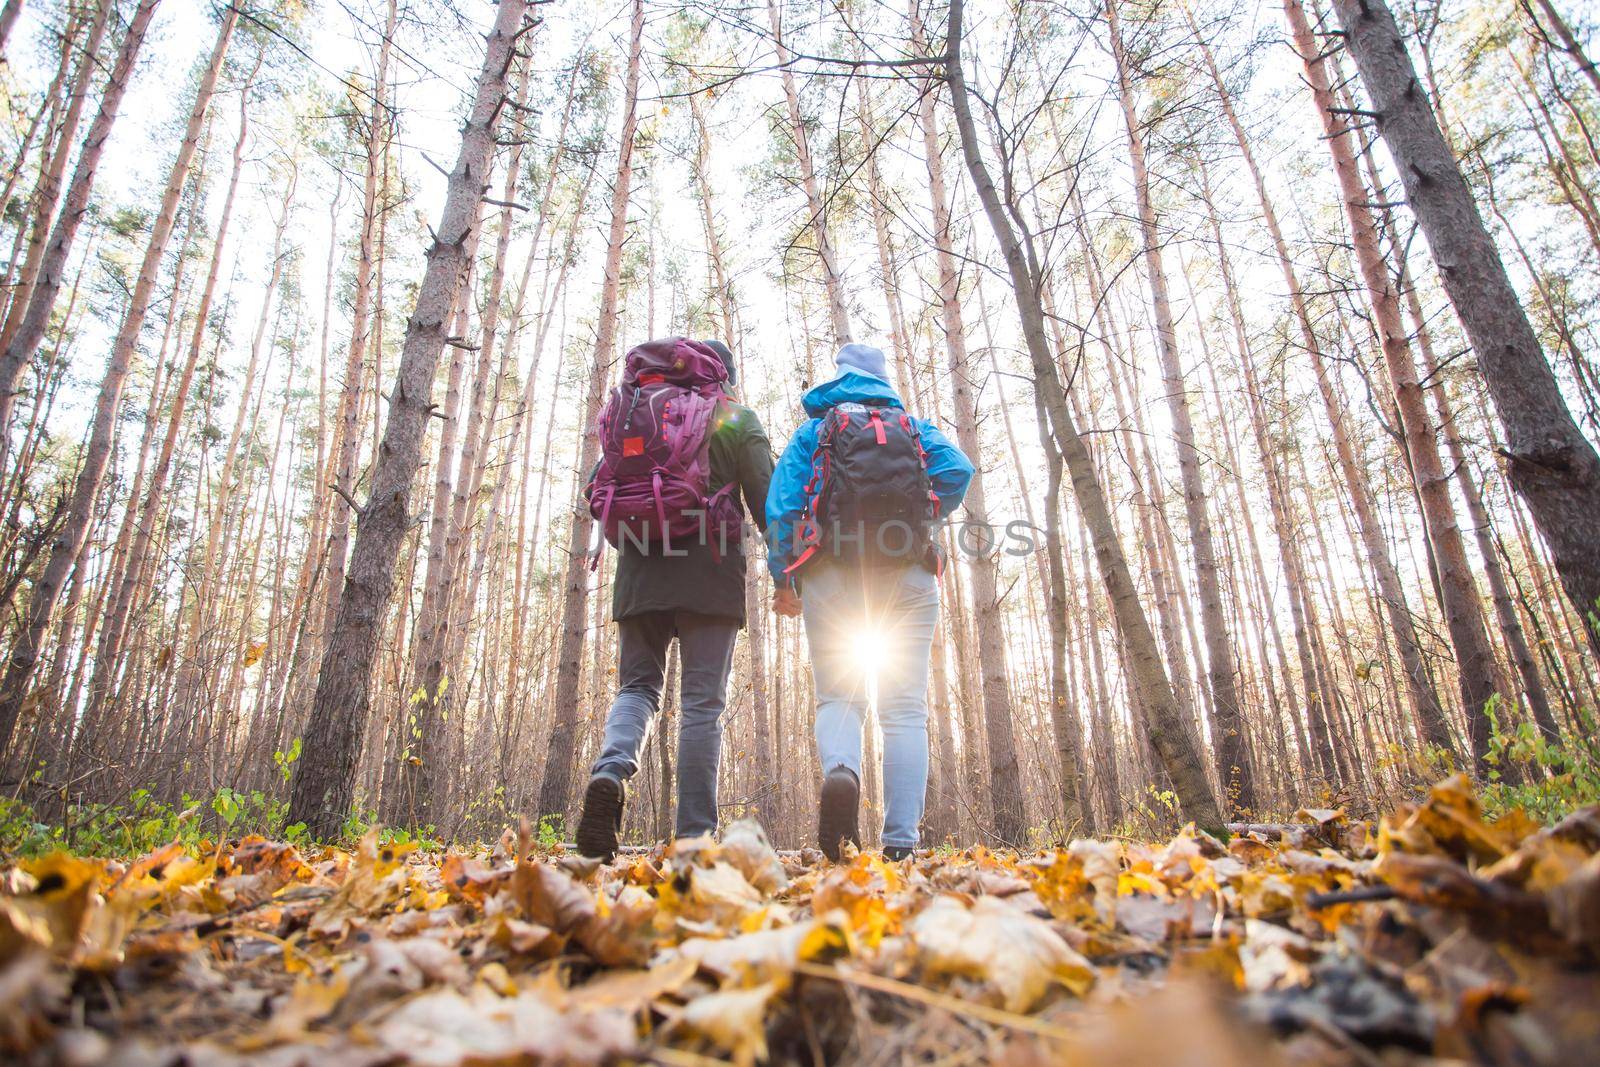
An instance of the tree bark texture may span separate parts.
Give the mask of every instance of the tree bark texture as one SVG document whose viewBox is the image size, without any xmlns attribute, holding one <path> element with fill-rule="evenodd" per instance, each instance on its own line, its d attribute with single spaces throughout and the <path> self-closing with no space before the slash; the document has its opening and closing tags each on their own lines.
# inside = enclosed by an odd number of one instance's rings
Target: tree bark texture
<svg viewBox="0 0 1600 1067">
<path fill-rule="evenodd" d="M 444 208 L 407 329 L 370 493 L 359 517 L 347 580 L 340 593 L 336 620 L 327 642 L 307 728 L 303 754 L 295 768 L 289 819 L 304 822 L 312 835 L 335 836 L 354 801 L 356 769 L 371 697 L 370 682 L 381 626 L 387 614 L 400 544 L 413 522 L 409 504 L 432 406 L 433 383 L 449 317 L 466 272 L 465 254 L 472 241 L 489 177 L 497 123 L 504 108 L 512 51 L 525 30 L 528 0 L 500 0 L 457 159 L 450 173 Z"/>
</svg>

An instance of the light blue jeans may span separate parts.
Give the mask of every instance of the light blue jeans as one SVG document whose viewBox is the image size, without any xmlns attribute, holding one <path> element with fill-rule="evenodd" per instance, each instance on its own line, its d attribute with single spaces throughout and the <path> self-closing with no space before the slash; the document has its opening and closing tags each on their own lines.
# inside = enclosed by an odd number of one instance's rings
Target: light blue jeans
<svg viewBox="0 0 1600 1067">
<path fill-rule="evenodd" d="M 918 842 L 929 772 L 928 709 L 929 656 L 939 609 L 936 577 L 922 565 L 871 569 L 822 558 L 805 570 L 802 585 L 803 614 L 816 689 L 815 737 L 824 776 L 841 766 L 861 777 L 863 726 L 874 688 L 883 737 L 884 824 L 882 838 L 884 846 L 914 847 Z"/>
</svg>

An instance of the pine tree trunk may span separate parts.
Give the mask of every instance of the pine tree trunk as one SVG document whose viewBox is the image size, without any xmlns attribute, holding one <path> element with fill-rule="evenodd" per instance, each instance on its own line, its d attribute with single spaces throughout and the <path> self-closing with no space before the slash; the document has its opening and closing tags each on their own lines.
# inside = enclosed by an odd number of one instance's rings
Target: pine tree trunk
<svg viewBox="0 0 1600 1067">
<path fill-rule="evenodd" d="M 6 439 L 19 381 L 44 338 L 59 291 L 65 280 L 67 262 L 76 233 L 87 213 L 100 161 L 122 102 L 134 66 L 159 0 L 139 0 L 102 94 L 99 110 L 85 137 L 61 211 L 52 230 L 25 313 L 0 358 L 0 442 Z M 0 690 L 0 749 L 4 744 L 10 728 L 4 713 L 5 690 Z"/>
<path fill-rule="evenodd" d="M 208 508 L 207 533 L 197 567 L 196 593 L 190 605 L 191 620 L 189 629 L 191 648 L 181 670 L 178 690 L 181 700 L 208 701 L 204 692 L 208 684 L 205 674 L 215 628 L 205 625 L 208 611 L 219 621 L 224 615 L 215 609 L 222 553 L 232 530 L 236 468 L 247 428 L 253 427 L 261 403 L 256 387 L 264 355 L 270 355 L 267 351 L 267 334 L 272 324 L 273 302 L 283 277 L 282 246 L 288 225 L 294 186 L 291 182 L 276 232 L 269 276 L 264 290 L 260 313 L 253 333 L 237 409 L 223 453 L 214 496 Z M 220 588 L 230 588 L 225 581 Z"/>
<path fill-rule="evenodd" d="M 857 79 L 857 109 L 866 156 L 863 162 L 866 173 L 869 207 L 872 217 L 884 299 L 889 321 L 890 344 L 898 386 L 904 402 L 913 409 L 917 401 L 911 382 L 913 349 L 905 324 L 896 254 L 889 226 L 892 209 L 886 199 L 876 148 L 870 140 L 876 133 L 866 79 Z"/>
<path fill-rule="evenodd" d="M 210 258 L 183 364 L 170 394 L 172 398 L 166 427 L 137 512 L 127 556 L 102 634 L 90 695 L 90 711 L 85 715 L 92 719 L 96 703 L 111 696 L 116 663 L 129 613 L 149 560 L 152 539 L 159 522 L 158 511 L 165 498 L 167 480 L 207 328 L 211 307 L 222 266 L 222 257 L 242 170 L 244 150 L 249 131 L 248 101 L 254 78 L 261 65 L 260 57 L 240 93 L 240 127 L 233 151 L 230 177 Z M 291 207 L 286 199 L 272 257 L 277 260 Z"/>
<path fill-rule="evenodd" d="M 0 336 L 0 351 L 9 345 L 21 323 L 44 255 L 54 216 L 62 191 L 62 181 L 92 80 L 98 66 L 97 60 L 114 5 L 113 0 L 101 0 L 83 48 L 83 58 L 75 72 L 66 110 L 53 144 L 45 146 L 46 152 L 30 203 L 32 217 L 28 226 L 19 226 L 19 237 L 25 229 L 28 233 L 27 249 L 21 270 L 9 295 L 10 304 Z M 71 15 L 67 32 L 63 38 L 63 74 L 66 58 L 75 50 L 77 18 Z"/>
<path fill-rule="evenodd" d="M 1117 71 L 1120 102 L 1126 128 L 1154 318 L 1156 340 L 1176 443 L 1204 634 L 1214 718 L 1213 737 L 1225 801 L 1231 811 L 1256 807 L 1255 790 L 1239 707 L 1233 644 L 1224 616 L 1215 541 L 1188 396 L 1170 303 L 1155 209 L 1151 197 L 1145 150 L 1115 0 L 1107 0 L 1106 8 Z"/>
<path fill-rule="evenodd" d="M 1359 174 L 1349 126 L 1337 109 L 1325 57 L 1321 56 L 1299 0 L 1283 0 L 1294 44 L 1301 57 L 1334 164 L 1357 263 L 1366 289 L 1395 400 L 1437 570 L 1442 605 L 1456 658 L 1472 756 L 1480 769 L 1489 744 L 1489 723 L 1485 708 L 1496 693 L 1492 656 L 1436 438 L 1427 413 L 1421 384 L 1370 205 L 1372 199 Z M 1600 596 L 1600 570 L 1596 570 L 1596 593 Z"/>
<path fill-rule="evenodd" d="M 1551 0 L 1537 0 L 1538 5 L 1561 43 L 1560 48 L 1569 55 L 1583 73 L 1593 87 L 1596 94 L 1600 94 L 1600 73 L 1595 64 L 1586 54 L 1570 26 L 1555 7 Z"/>
<path fill-rule="evenodd" d="M 1551 744 L 1559 743 L 1559 735 L 1542 678 L 1529 647 L 1493 537 L 1491 521 L 1457 425 L 1456 414 L 1446 392 L 1441 367 L 1434 352 L 1430 332 L 1414 286 L 1402 270 L 1401 283 L 1406 289 L 1408 306 L 1442 435 L 1446 442 L 1453 473 L 1464 500 L 1486 576 L 1498 624 L 1536 725 Z"/>
<path fill-rule="evenodd" d="M 398 735 L 383 773 L 382 818 L 410 826 L 430 826 L 437 793 L 446 780 L 443 763 L 447 746 L 441 705 L 446 681 L 443 664 L 453 552 L 449 504 L 462 411 L 461 386 L 466 364 L 465 333 L 467 315 L 463 300 L 471 284 L 477 229 L 476 219 L 465 251 L 466 277 L 458 294 L 448 346 L 450 357 L 443 405 L 436 413 L 441 421 L 434 467 L 434 482 L 429 511 L 427 563 L 423 594 L 410 647 L 412 681 L 400 695 L 401 705 L 392 728 Z"/>
<path fill-rule="evenodd" d="M 492 160 L 495 127 L 504 107 L 512 50 L 525 28 L 528 0 L 500 0 L 456 163 L 450 173 L 443 212 L 406 333 L 370 494 L 360 515 L 346 581 L 324 655 L 301 758 L 296 765 L 288 818 L 305 822 L 313 837 L 336 834 L 352 805 L 361 742 L 371 702 L 370 682 L 382 625 L 386 617 L 400 545 L 414 520 L 408 507 L 430 414 L 433 383 L 448 321 L 466 273 L 466 251 L 472 243 Z"/>
<path fill-rule="evenodd" d="M 830 318 L 835 344 L 843 345 L 852 339 L 842 277 L 831 241 L 826 218 L 826 205 L 822 197 L 806 132 L 791 64 L 791 56 L 783 41 L 781 22 L 777 0 L 767 0 L 769 22 L 780 68 L 790 122 L 789 126 L 809 211 L 808 223 L 814 238 L 829 304 Z"/>
<path fill-rule="evenodd" d="M 0 56 L 4 56 L 9 37 L 22 11 L 24 0 L 6 0 L 4 7 L 0 9 Z"/>
<path fill-rule="evenodd" d="M 335 440 L 334 484 L 339 498 L 332 502 L 333 516 L 327 549 L 322 631 L 325 644 L 331 637 L 344 587 L 352 517 L 351 506 L 356 491 L 358 455 L 361 437 L 359 419 L 365 364 L 370 347 L 376 364 L 381 363 L 381 346 L 373 344 L 372 299 L 375 273 L 374 250 L 379 224 L 379 197 L 382 172 L 385 168 L 385 148 L 392 119 L 386 102 L 387 74 L 397 16 L 397 0 L 389 0 L 386 23 L 381 39 L 377 68 L 372 89 L 372 105 L 367 120 L 362 209 L 350 342 L 343 377 Z"/>
<path fill-rule="evenodd" d="M 986 215 L 1005 256 L 1014 289 L 1037 389 L 1041 389 L 1055 447 L 1060 450 L 1071 478 L 1076 499 L 1093 538 L 1096 557 L 1126 645 L 1134 683 L 1145 703 L 1148 737 L 1169 772 L 1186 817 L 1205 827 L 1219 827 L 1223 821 L 1209 787 L 1200 753 L 1189 740 L 1117 535 L 1105 493 L 1083 441 L 1076 430 L 1049 346 L 1039 291 L 1039 270 L 1013 226 L 1006 207 L 983 160 L 962 67 L 961 47 L 964 0 L 952 0 L 944 66 L 966 164 Z"/>
<path fill-rule="evenodd" d="M 1333 5 L 1344 28 L 1344 39 L 1373 103 L 1379 131 L 1396 162 L 1409 203 L 1424 232 L 1443 283 L 1477 357 L 1506 433 L 1509 478 L 1526 502 L 1550 550 L 1569 599 L 1585 622 L 1591 648 L 1600 655 L 1600 508 L 1600 457 L 1575 424 L 1459 167 L 1418 82 L 1392 15 L 1383 0 L 1336 0 Z"/>
<path fill-rule="evenodd" d="M 1004 637 L 993 530 L 990 526 L 976 404 L 976 378 L 967 347 L 958 276 L 952 242 L 950 210 L 934 104 L 934 85 L 925 82 L 920 95 L 920 118 L 933 213 L 933 237 L 937 270 L 940 320 L 954 401 L 954 419 L 958 444 L 976 467 L 963 504 L 968 521 L 959 528 L 958 544 L 966 543 L 967 523 L 977 531 L 978 550 L 968 555 L 985 731 L 989 756 L 987 783 L 992 800 L 995 834 L 1003 843 L 1021 845 L 1028 826 L 1015 738 L 1011 696 L 1007 686 Z M 925 51 L 921 25 L 912 8 L 913 46 L 919 53 Z"/>
<path fill-rule="evenodd" d="M 1403 589 L 1376 512 L 1366 471 L 1357 461 L 1350 439 L 1347 411 L 1334 386 L 1282 228 L 1250 144 L 1208 46 L 1200 39 L 1191 17 L 1190 23 L 1221 106 L 1251 178 L 1284 280 L 1303 348 L 1309 356 L 1334 442 L 1335 452 L 1356 514 L 1358 531 L 1369 563 L 1377 579 L 1381 600 L 1401 657 L 1409 699 L 1420 737 L 1426 743 L 1453 752 L 1453 745 L 1445 713 L 1425 667 L 1420 644 Z M 1225 281 L 1231 281 L 1231 270 L 1219 237 L 1214 233 L 1222 260 Z M 1239 326 L 1237 297 L 1230 297 L 1230 310 Z"/>
<path fill-rule="evenodd" d="M 201 79 L 177 156 L 172 166 L 125 315 L 116 336 L 95 404 L 91 433 L 72 492 L 68 518 L 54 540 L 48 562 L 35 585 L 25 619 L 0 684 L 0 753 L 7 747 L 21 704 L 27 693 L 42 642 L 62 586 L 77 559 L 93 521 L 93 511 L 111 455 L 112 439 L 122 394 L 176 220 L 179 203 L 201 135 L 209 105 L 238 16 L 238 9 L 226 9 L 207 67 Z M 43 274 L 35 299 L 53 303 L 54 294 Z M 28 342 L 27 322 L 13 344 Z M 71 198 L 63 212 L 74 211 Z"/>
<path fill-rule="evenodd" d="M 581 707 L 580 690 L 590 588 L 589 546 L 594 524 L 580 499 L 573 512 L 565 565 L 562 629 L 556 667 L 553 720 L 538 807 L 540 819 L 555 819 L 563 826 L 574 794 L 573 781 Z M 580 413 L 582 440 L 576 472 L 580 485 L 596 463 L 599 441 L 593 429 L 615 354 L 617 342 L 623 246 L 626 238 L 636 132 L 644 15 L 642 0 L 633 2 L 620 138 L 594 351 L 590 365 L 583 409 Z"/>
</svg>

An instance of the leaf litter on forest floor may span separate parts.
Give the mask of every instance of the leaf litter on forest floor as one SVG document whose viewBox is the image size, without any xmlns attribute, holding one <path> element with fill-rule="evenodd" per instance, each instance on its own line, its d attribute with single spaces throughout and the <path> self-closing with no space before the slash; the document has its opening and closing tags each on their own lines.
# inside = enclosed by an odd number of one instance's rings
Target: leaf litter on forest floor
<svg viewBox="0 0 1600 1067">
<path fill-rule="evenodd" d="M 1258 827 L 1225 843 L 1190 826 L 1166 843 L 1083 841 L 1027 855 L 977 848 L 889 863 L 867 852 L 832 865 L 813 851 L 778 855 L 755 822 L 601 865 L 508 832 L 492 849 L 435 854 L 366 836 L 354 850 L 307 849 L 251 837 L 197 856 L 172 844 L 129 863 L 55 854 L 0 870 L 0 1057 L 25 1064 L 406 1064 L 433 1067 L 526 1063 L 991 1062 L 1222 1064 L 1401 1064 L 1441 1060 L 1525 1064 L 1579 1063 L 1600 1041 L 1600 810 L 1587 809 L 1545 829 L 1518 813 L 1486 820 L 1464 778 L 1455 777 L 1368 827 L 1336 810 L 1301 811 L 1284 827 Z"/>
</svg>

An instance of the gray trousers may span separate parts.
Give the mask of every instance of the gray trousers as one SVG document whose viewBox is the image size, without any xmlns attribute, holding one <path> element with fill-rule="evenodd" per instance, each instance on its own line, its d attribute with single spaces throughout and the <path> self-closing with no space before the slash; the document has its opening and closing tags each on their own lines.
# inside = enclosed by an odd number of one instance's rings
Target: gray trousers
<svg viewBox="0 0 1600 1067">
<path fill-rule="evenodd" d="M 627 781 L 639 771 L 639 760 L 659 710 L 668 650 L 674 634 L 678 637 L 681 667 L 681 713 L 677 757 L 678 797 L 675 832 L 678 838 L 714 833 L 718 825 L 717 786 L 726 687 L 738 625 L 735 620 L 692 613 L 657 611 L 619 620 L 619 689 L 607 716 L 601 754 L 592 767 L 592 773 L 606 773 Z"/>
</svg>

